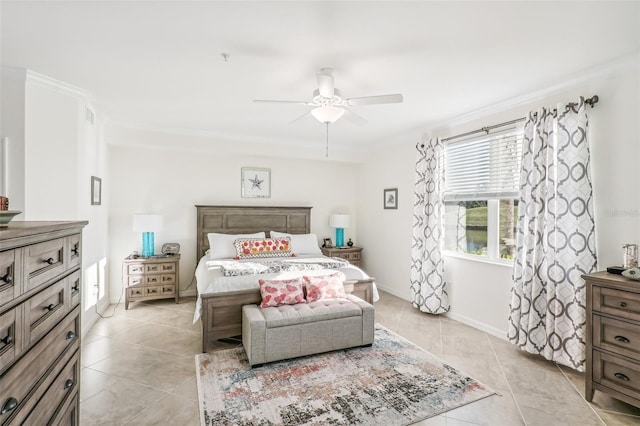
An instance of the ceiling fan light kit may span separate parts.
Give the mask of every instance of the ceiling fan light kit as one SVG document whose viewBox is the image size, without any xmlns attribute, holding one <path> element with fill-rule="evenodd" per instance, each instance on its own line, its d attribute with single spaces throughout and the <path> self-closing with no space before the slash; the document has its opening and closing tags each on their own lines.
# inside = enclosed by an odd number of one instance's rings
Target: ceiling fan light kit
<svg viewBox="0 0 640 426">
<path fill-rule="evenodd" d="M 328 105 L 326 106 L 317 107 L 311 110 L 311 114 L 321 123 L 333 123 L 339 119 L 345 113 L 345 109 L 333 106 Z"/>
</svg>

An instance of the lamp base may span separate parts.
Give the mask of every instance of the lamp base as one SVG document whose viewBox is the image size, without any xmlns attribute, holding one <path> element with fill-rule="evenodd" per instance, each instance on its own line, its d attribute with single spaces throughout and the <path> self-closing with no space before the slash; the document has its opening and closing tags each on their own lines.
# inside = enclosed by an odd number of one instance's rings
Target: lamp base
<svg viewBox="0 0 640 426">
<path fill-rule="evenodd" d="M 344 228 L 336 228 L 336 247 L 343 247 L 344 245 Z"/>
<path fill-rule="evenodd" d="M 154 232 L 143 232 L 142 237 L 143 241 L 142 250 L 142 257 L 149 257 L 154 256 L 154 245 L 155 247 L 154 238 Z"/>
</svg>

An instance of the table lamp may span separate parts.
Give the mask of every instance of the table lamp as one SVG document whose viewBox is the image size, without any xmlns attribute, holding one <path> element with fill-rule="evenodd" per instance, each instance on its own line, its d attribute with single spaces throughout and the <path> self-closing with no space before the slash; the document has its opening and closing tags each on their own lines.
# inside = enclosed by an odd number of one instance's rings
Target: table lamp
<svg viewBox="0 0 640 426">
<path fill-rule="evenodd" d="M 134 232 L 142 232 L 142 257 L 149 257 L 154 256 L 154 246 L 155 248 L 154 235 L 154 231 L 161 231 L 163 226 L 163 218 L 161 215 L 143 214 L 134 214 L 133 219 L 133 228 Z"/>
<path fill-rule="evenodd" d="M 350 223 L 350 219 L 349 215 L 341 214 L 334 214 L 330 216 L 329 224 L 331 228 L 336 228 L 336 247 L 344 247 L 344 228 L 348 228 Z"/>
</svg>

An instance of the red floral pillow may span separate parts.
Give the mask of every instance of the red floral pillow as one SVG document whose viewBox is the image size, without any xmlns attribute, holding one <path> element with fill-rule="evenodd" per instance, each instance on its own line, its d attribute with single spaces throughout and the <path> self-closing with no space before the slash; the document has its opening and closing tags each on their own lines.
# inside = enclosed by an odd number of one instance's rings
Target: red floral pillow
<svg viewBox="0 0 640 426">
<path fill-rule="evenodd" d="M 268 280 L 260 279 L 259 282 L 262 299 L 261 308 L 284 305 L 291 305 L 301 303 L 307 303 L 304 297 L 303 288 L 300 278 L 294 278 L 296 279 L 278 280 Z"/>
<path fill-rule="evenodd" d="M 259 258 L 272 257 L 289 257 L 293 256 L 290 249 L 290 238 L 287 237 L 275 239 L 269 238 L 239 238 L 234 241 L 234 246 L 236 250 L 237 259 Z"/>
<path fill-rule="evenodd" d="M 343 284 L 343 274 L 339 273 L 321 276 L 303 276 L 303 279 L 306 286 L 307 296 L 307 302 L 311 302 L 324 299 L 345 298 L 346 294 Z"/>
</svg>

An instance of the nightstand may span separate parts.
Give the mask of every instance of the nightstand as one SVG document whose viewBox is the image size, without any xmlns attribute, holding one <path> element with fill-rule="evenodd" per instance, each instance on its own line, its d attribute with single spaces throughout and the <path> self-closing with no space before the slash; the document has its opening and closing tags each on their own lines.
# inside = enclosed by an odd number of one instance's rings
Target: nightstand
<svg viewBox="0 0 640 426">
<path fill-rule="evenodd" d="M 348 248 L 321 248 L 323 255 L 330 257 L 336 257 L 344 259 L 348 261 L 353 265 L 358 267 L 362 267 L 362 255 L 361 253 L 363 249 L 360 247 L 353 246 Z"/>
<path fill-rule="evenodd" d="M 179 266 L 180 254 L 167 257 L 127 259 L 123 260 L 123 286 L 125 290 L 125 309 L 128 309 L 129 302 L 171 298 L 175 298 L 175 302 L 179 303 Z"/>
</svg>

